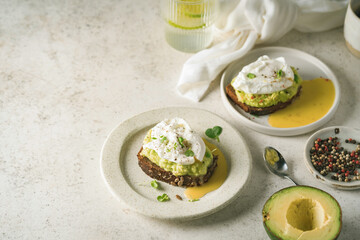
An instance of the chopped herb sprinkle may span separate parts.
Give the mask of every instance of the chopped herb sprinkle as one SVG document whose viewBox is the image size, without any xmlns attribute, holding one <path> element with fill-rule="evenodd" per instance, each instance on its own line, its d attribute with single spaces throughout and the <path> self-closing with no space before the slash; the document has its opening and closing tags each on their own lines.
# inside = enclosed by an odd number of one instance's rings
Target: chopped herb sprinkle
<svg viewBox="0 0 360 240">
<path fill-rule="evenodd" d="M 256 77 L 256 75 L 252 73 L 248 73 L 247 76 L 248 78 L 252 79 Z"/>
</svg>

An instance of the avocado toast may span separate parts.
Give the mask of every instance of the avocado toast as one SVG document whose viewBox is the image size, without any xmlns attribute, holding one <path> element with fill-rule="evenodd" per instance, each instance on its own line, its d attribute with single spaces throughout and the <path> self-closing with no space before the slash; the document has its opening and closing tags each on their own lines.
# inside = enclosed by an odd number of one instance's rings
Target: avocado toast
<svg viewBox="0 0 360 240">
<path fill-rule="evenodd" d="M 281 101 L 274 105 L 272 105 L 261 107 L 252 106 L 248 105 L 244 102 L 241 102 L 238 97 L 236 93 L 236 91 L 231 84 L 230 84 L 226 86 L 226 92 L 233 102 L 240 106 L 245 112 L 256 115 L 266 115 L 274 112 L 280 109 L 284 108 L 293 102 L 300 94 L 301 90 L 301 86 L 299 86 L 297 91 L 295 95 L 290 98 L 286 101 L 285 102 L 281 102 Z"/>
<path fill-rule="evenodd" d="M 245 111 L 252 114 L 259 115 L 264 115 L 272 113 L 289 105 L 301 94 L 301 86 L 302 80 L 296 69 L 287 65 L 284 58 L 271 59 L 266 56 L 262 56 L 256 61 L 244 67 L 239 74 L 226 87 L 226 92 L 230 99 Z"/>
<path fill-rule="evenodd" d="M 141 155 L 143 149 L 141 148 L 137 156 L 138 158 L 138 163 L 141 168 L 146 174 L 152 178 L 168 183 L 174 186 L 188 187 L 199 186 L 205 183 L 209 180 L 217 166 L 217 156 L 214 156 L 212 163 L 208 168 L 207 166 L 207 171 L 205 175 L 196 176 L 192 175 L 181 175 L 175 176 L 171 171 L 167 171 L 151 161 L 145 156 Z"/>
<path fill-rule="evenodd" d="M 143 145 L 137 155 L 140 168 L 150 177 L 167 183 L 176 186 L 186 187 L 199 186 L 207 182 L 212 175 L 217 166 L 217 156 L 213 155 L 200 136 L 194 132 L 184 120 L 180 118 L 169 119 L 171 120 L 166 119 L 149 130 L 143 142 Z"/>
</svg>

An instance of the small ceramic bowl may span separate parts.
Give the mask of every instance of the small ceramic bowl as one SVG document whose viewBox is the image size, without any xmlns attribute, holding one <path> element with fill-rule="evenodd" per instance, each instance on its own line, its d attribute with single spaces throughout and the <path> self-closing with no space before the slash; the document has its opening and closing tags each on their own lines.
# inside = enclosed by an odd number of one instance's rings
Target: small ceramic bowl
<svg viewBox="0 0 360 240">
<path fill-rule="evenodd" d="M 314 146 L 314 142 L 317 138 L 324 139 L 331 137 L 338 137 L 340 144 L 345 150 L 351 151 L 355 150 L 360 141 L 360 129 L 353 128 L 341 126 L 334 126 L 332 127 L 325 128 L 316 132 L 307 140 L 304 151 L 304 156 L 305 164 L 313 176 L 321 182 L 332 187 L 345 190 L 352 190 L 360 188 L 360 180 L 353 180 L 349 182 L 341 182 L 337 180 L 334 180 L 330 177 L 335 173 L 330 173 L 325 176 L 321 175 L 314 167 L 311 161 L 310 154 L 310 149 Z M 357 140 L 357 144 L 345 143 L 345 140 L 351 138 Z M 339 129 L 339 133 L 335 133 L 335 129 Z M 356 169 L 359 171 L 360 173 L 360 169 Z"/>
<path fill-rule="evenodd" d="M 346 14 L 344 25 L 344 35 L 346 42 L 346 44 L 351 53 L 356 56 L 360 58 L 360 0 L 351 0 L 348 6 L 348 8 Z"/>
</svg>

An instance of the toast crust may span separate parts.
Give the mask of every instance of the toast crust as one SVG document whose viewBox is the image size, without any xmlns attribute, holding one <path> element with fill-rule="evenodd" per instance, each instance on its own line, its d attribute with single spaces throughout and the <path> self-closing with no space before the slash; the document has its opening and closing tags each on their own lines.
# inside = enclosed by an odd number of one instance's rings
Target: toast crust
<svg viewBox="0 0 360 240">
<path fill-rule="evenodd" d="M 275 105 L 268 107 L 262 107 L 264 108 L 250 106 L 246 104 L 239 101 L 236 94 L 235 90 L 231 84 L 230 84 L 226 86 L 226 92 L 230 99 L 239 106 L 246 112 L 256 115 L 266 115 L 274 112 L 280 109 L 282 109 L 291 104 L 300 94 L 302 86 L 299 87 L 297 93 L 290 99 L 286 102 L 280 102 Z"/>
<path fill-rule="evenodd" d="M 145 174 L 155 179 L 160 181 L 165 182 L 174 186 L 186 187 L 190 187 L 199 186 L 205 183 L 209 180 L 217 166 L 217 160 L 218 158 L 215 154 L 213 158 L 213 163 L 209 166 L 205 175 L 199 176 L 192 176 L 188 175 L 176 176 L 171 172 L 163 169 L 154 163 L 150 161 L 147 157 L 140 155 L 143 148 L 141 148 L 137 155 L 138 159 L 138 164 Z"/>
</svg>

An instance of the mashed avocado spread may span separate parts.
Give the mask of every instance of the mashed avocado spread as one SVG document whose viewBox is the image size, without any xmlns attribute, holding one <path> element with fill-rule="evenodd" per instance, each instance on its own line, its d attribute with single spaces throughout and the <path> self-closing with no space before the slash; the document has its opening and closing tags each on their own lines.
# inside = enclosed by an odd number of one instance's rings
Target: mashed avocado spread
<svg viewBox="0 0 360 240">
<path fill-rule="evenodd" d="M 198 176 L 207 174 L 207 168 L 211 165 L 213 160 L 213 156 L 209 148 L 206 146 L 206 152 L 202 162 L 197 160 L 193 164 L 187 165 L 182 165 L 169 161 L 158 156 L 156 151 L 148 148 L 144 148 L 141 153 L 141 155 L 147 157 L 149 160 L 165 170 L 172 172 L 175 176 L 183 175 Z M 144 140 L 144 144 L 148 143 L 148 142 L 152 141 L 151 136 L 151 129 L 147 134 Z"/>
<path fill-rule="evenodd" d="M 239 101 L 253 107 L 269 107 L 277 104 L 280 102 L 286 102 L 290 99 L 295 96 L 297 92 L 299 87 L 301 86 L 302 80 L 295 68 L 291 67 L 294 73 L 294 81 L 292 86 L 284 90 L 272 93 L 273 94 L 255 94 L 247 93 L 235 89 L 236 94 Z M 235 78 L 232 80 L 232 84 L 234 82 Z"/>
</svg>

